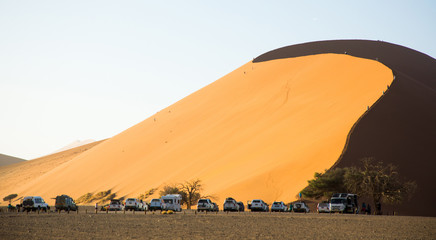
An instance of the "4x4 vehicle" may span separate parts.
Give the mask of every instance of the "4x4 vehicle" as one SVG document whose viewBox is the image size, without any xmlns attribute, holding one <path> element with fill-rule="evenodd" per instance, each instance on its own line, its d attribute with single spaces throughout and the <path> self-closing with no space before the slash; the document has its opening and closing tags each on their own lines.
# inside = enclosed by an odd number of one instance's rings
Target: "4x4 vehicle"
<svg viewBox="0 0 436 240">
<path fill-rule="evenodd" d="M 159 199 L 152 199 L 150 203 L 149 210 L 151 211 L 162 210 L 162 206 L 163 202 L 162 199 L 158 198 Z"/>
<path fill-rule="evenodd" d="M 200 199 L 198 202 L 197 206 L 197 210 L 200 211 L 212 211 L 214 206 L 213 205 L 212 201 L 209 199 Z"/>
<path fill-rule="evenodd" d="M 244 212 L 245 211 L 245 207 L 243 203 L 244 202 L 237 202 L 237 203 L 239 206 L 239 212 Z"/>
<path fill-rule="evenodd" d="M 239 206 L 235 199 L 234 199 L 230 197 L 228 199 L 227 197 L 223 205 L 223 211 L 227 212 L 228 211 L 239 211 Z"/>
<path fill-rule="evenodd" d="M 137 199 L 135 198 L 128 198 L 125 202 L 125 210 L 138 211 L 143 211 L 144 209 L 143 203 Z"/>
<path fill-rule="evenodd" d="M 287 206 L 283 203 L 285 202 L 280 201 L 280 202 L 277 201 L 273 203 L 271 207 L 271 212 L 285 212 L 287 210 Z"/>
<path fill-rule="evenodd" d="M 55 206 L 56 211 L 62 211 L 60 210 L 69 211 L 77 211 L 78 209 L 78 207 L 74 201 L 70 196 L 66 195 L 61 195 L 56 197 Z"/>
<path fill-rule="evenodd" d="M 356 213 L 358 208 L 357 194 L 343 193 L 335 193 L 330 200 L 329 209 L 330 212 L 351 213 Z"/>
<path fill-rule="evenodd" d="M 219 208 L 218 204 L 217 204 L 213 202 L 212 205 L 213 203 L 213 207 L 212 211 L 215 212 L 219 212 Z"/>
<path fill-rule="evenodd" d="M 114 199 L 110 202 L 108 210 L 111 211 L 120 211 L 124 209 L 124 205 L 123 205 L 121 200 Z"/>
<path fill-rule="evenodd" d="M 328 213 L 330 212 L 329 207 L 329 203 L 327 202 L 320 202 L 322 203 L 318 203 L 317 206 L 317 212 L 320 213 Z"/>
<path fill-rule="evenodd" d="M 305 202 L 301 201 L 297 202 L 296 201 L 293 205 L 293 212 L 302 212 L 306 213 L 310 212 L 310 210 L 308 206 L 307 206 Z"/>
<path fill-rule="evenodd" d="M 27 196 L 23 198 L 23 211 L 29 211 L 42 210 L 46 211 L 50 210 L 50 208 L 46 202 L 39 196 Z"/>
<path fill-rule="evenodd" d="M 261 211 L 268 212 L 269 210 L 269 206 L 264 201 L 259 199 L 256 199 L 251 201 L 251 208 L 250 208 L 252 212 L 257 211 Z"/>
</svg>

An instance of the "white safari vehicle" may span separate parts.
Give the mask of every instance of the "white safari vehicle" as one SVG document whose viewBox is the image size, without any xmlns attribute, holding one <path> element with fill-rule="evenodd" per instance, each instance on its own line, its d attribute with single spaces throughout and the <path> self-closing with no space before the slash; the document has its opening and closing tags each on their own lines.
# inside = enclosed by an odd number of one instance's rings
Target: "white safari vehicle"
<svg viewBox="0 0 436 240">
<path fill-rule="evenodd" d="M 301 201 L 300 201 L 293 203 L 293 212 L 302 212 L 306 213 L 310 212 L 310 210 L 308 206 L 307 206 L 305 202 Z"/>
<path fill-rule="evenodd" d="M 50 210 L 50 208 L 47 203 L 46 204 L 42 197 L 38 196 L 27 196 L 23 198 L 23 211 L 29 211 L 42 210 L 46 211 Z"/>
<path fill-rule="evenodd" d="M 182 198 L 180 194 L 169 194 L 160 198 L 163 200 L 162 210 L 166 210 L 181 211 L 181 204 Z"/>
<path fill-rule="evenodd" d="M 252 212 L 257 211 L 262 211 L 267 212 L 269 211 L 269 207 L 264 201 L 259 199 L 256 199 L 251 201 L 251 208 L 250 208 Z"/>
<path fill-rule="evenodd" d="M 214 210 L 214 206 L 211 200 L 209 199 L 200 199 L 198 202 L 197 206 L 197 210 L 200 211 L 212 211 Z"/>
<path fill-rule="evenodd" d="M 223 205 L 223 211 L 239 211 L 239 207 L 240 209 L 238 202 L 236 202 L 236 200 L 230 197 L 228 199 L 227 197 Z"/>
<path fill-rule="evenodd" d="M 356 213 L 358 207 L 357 196 L 356 194 L 344 193 L 334 193 L 330 201 L 329 207 L 329 211 L 332 213 L 336 212 L 345 213 Z"/>
<path fill-rule="evenodd" d="M 277 202 L 279 201 L 277 201 L 273 203 L 271 207 L 271 212 L 285 212 L 287 210 L 287 206 L 285 205 L 283 201 Z"/>
<path fill-rule="evenodd" d="M 144 207 L 142 202 L 135 198 L 128 198 L 125 202 L 125 210 L 129 210 L 142 211 L 144 210 Z"/>
<path fill-rule="evenodd" d="M 158 198 L 151 200 L 149 210 L 151 211 L 162 210 L 162 207 L 163 203 L 162 199 Z"/>
</svg>

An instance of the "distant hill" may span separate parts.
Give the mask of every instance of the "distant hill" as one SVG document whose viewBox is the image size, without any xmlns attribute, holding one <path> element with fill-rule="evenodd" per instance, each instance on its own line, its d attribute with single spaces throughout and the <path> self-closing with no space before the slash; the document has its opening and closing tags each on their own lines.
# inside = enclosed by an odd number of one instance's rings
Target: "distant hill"
<svg viewBox="0 0 436 240">
<path fill-rule="evenodd" d="M 0 166 L 4 166 L 12 164 L 19 163 L 27 160 L 23 159 L 7 155 L 1 154 L 0 155 Z"/>
</svg>

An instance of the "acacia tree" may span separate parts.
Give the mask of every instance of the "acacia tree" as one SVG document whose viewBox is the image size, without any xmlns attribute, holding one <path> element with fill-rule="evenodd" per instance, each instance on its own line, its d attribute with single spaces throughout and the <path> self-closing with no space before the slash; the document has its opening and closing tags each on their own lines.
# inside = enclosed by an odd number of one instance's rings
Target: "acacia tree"
<svg viewBox="0 0 436 240">
<path fill-rule="evenodd" d="M 11 204 L 12 199 L 16 198 L 18 195 L 16 194 L 11 194 L 3 198 L 3 201 L 9 201 L 9 204 Z"/>
<path fill-rule="evenodd" d="M 396 166 L 390 164 L 385 166 L 382 162 L 375 162 L 373 158 L 362 158 L 363 169 L 351 167 L 345 174 L 344 178 L 345 186 L 350 190 L 362 196 L 368 196 L 376 207 L 376 214 L 381 214 L 381 203 L 397 204 L 402 202 L 405 199 L 410 199 L 414 192 L 417 186 L 414 181 L 409 181 L 405 182 L 401 180 Z"/>
<path fill-rule="evenodd" d="M 203 189 L 203 185 L 200 179 L 195 179 L 193 180 L 183 182 L 185 183 L 180 184 L 180 190 L 184 193 L 186 198 L 185 200 L 187 207 L 187 209 L 191 209 L 191 206 L 196 204 L 196 203 L 201 197 L 201 192 Z"/>
<path fill-rule="evenodd" d="M 301 191 L 302 195 L 309 198 L 313 198 L 318 199 L 322 197 L 330 197 L 333 193 L 338 192 L 345 192 L 346 190 L 344 184 L 344 176 L 347 169 L 345 168 L 335 168 L 337 169 L 332 169 L 325 172 L 326 173 L 321 173 L 315 172 L 314 179 L 308 181 L 308 186 Z"/>
</svg>

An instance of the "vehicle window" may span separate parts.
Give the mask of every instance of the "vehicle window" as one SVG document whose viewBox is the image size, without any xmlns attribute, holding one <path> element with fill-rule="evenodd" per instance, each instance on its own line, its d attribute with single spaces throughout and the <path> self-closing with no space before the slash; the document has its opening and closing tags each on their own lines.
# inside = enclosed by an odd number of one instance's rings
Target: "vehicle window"
<svg viewBox="0 0 436 240">
<path fill-rule="evenodd" d="M 134 201 L 136 200 L 132 198 L 128 198 L 130 199 L 127 199 L 127 201 Z"/>
<path fill-rule="evenodd" d="M 333 204 L 337 204 L 346 203 L 346 200 L 344 199 L 332 199 L 331 202 Z"/>
<path fill-rule="evenodd" d="M 252 203 L 260 203 L 262 201 L 258 200 L 253 200 Z"/>
<path fill-rule="evenodd" d="M 205 199 L 200 199 L 198 203 L 206 203 L 209 202 Z"/>
<path fill-rule="evenodd" d="M 172 204 L 173 202 L 173 200 L 171 199 L 164 199 L 164 202 L 167 203 Z"/>
</svg>

